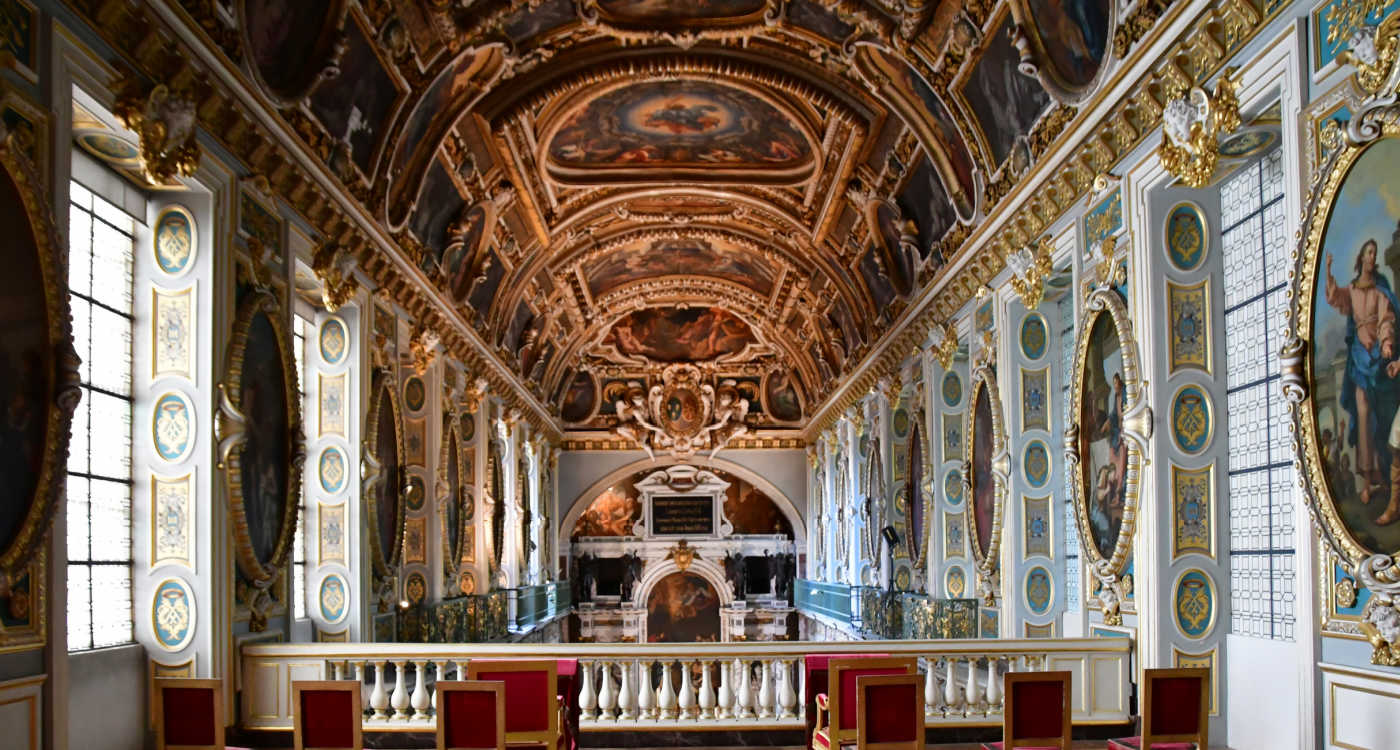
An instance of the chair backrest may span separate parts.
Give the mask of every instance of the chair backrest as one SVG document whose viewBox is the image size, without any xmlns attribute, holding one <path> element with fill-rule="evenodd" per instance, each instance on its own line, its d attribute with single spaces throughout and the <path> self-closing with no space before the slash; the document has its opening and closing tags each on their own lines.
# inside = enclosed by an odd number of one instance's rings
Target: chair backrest
<svg viewBox="0 0 1400 750">
<path fill-rule="evenodd" d="M 905 674 L 869 675 L 857 677 L 857 750 L 923 750 L 925 738 L 923 680 L 918 673 Z"/>
<path fill-rule="evenodd" d="M 1018 747 L 1058 747 L 1064 750 L 1070 750 L 1072 717 L 1071 671 L 1052 672 L 1007 672 L 1004 677 L 1003 745 L 1008 750 Z"/>
<path fill-rule="evenodd" d="M 557 660 L 520 660 L 472 659 L 468 665 L 468 679 L 475 681 L 495 681 L 504 683 L 506 707 L 505 714 L 505 738 L 508 743 L 542 743 L 552 748 L 557 742 L 559 733 L 557 682 Z"/>
<path fill-rule="evenodd" d="M 294 750 L 363 750 L 362 723 L 361 683 L 352 680 L 334 681 L 293 681 L 292 686 L 292 703 L 294 719 Z"/>
<path fill-rule="evenodd" d="M 1206 668 L 1165 668 L 1145 670 L 1143 689 L 1143 748 L 1150 747 L 1152 742 L 1193 742 L 1200 748 L 1206 748 L 1208 740 L 1208 725 L 1210 670 Z"/>
<path fill-rule="evenodd" d="M 158 678 L 154 682 L 154 708 L 156 719 L 156 750 L 208 750 L 212 748 L 224 749 L 225 729 L 223 718 L 222 681 L 218 679 Z"/>
<path fill-rule="evenodd" d="M 437 686 L 437 750 L 479 750 L 485 748 L 504 750 L 506 741 L 505 728 L 505 685 L 501 682 L 475 681 L 438 681 Z"/>
<path fill-rule="evenodd" d="M 858 717 L 857 679 L 864 676 L 885 675 L 918 674 L 916 657 L 885 657 L 881 658 L 834 658 L 828 664 L 828 703 L 830 715 L 830 738 L 833 747 L 841 743 L 856 742 Z"/>
</svg>

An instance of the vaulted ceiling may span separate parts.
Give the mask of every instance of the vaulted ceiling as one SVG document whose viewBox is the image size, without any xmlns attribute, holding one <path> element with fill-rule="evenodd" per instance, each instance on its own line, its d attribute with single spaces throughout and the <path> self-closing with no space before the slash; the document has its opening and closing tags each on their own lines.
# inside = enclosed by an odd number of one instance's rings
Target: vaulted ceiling
<svg viewBox="0 0 1400 750">
<path fill-rule="evenodd" d="M 202 24 L 233 65 L 389 234 L 437 298 L 465 317 L 505 365 L 570 428 L 606 427 L 612 402 L 629 382 L 646 382 L 674 361 L 698 362 L 712 378 L 734 380 L 768 427 L 798 426 L 899 315 L 908 298 L 937 277 L 996 195 L 1037 156 L 1030 140 L 1060 103 L 1075 102 L 1093 89 L 1109 56 L 1114 14 L 1111 1 L 1015 0 L 1014 4 L 855 0 L 335 0 L 238 0 Z"/>
</svg>

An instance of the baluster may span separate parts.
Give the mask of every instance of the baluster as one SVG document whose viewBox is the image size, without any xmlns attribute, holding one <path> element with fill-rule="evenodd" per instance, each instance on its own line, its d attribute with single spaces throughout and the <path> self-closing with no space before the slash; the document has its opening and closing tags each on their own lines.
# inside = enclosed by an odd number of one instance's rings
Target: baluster
<svg viewBox="0 0 1400 750">
<path fill-rule="evenodd" d="M 729 663 L 722 659 L 717 662 L 719 673 L 720 686 L 717 697 L 717 703 L 714 714 L 715 718 L 726 718 L 734 716 L 733 706 L 735 695 L 730 682 L 730 674 Z"/>
<path fill-rule="evenodd" d="M 740 671 L 738 676 L 739 684 L 736 705 L 736 717 L 744 719 L 754 718 L 752 680 L 750 665 L 747 661 L 736 659 L 735 668 Z"/>
<path fill-rule="evenodd" d="M 771 659 L 761 659 L 760 687 L 758 699 L 760 712 L 759 716 L 763 718 L 770 718 L 774 717 L 773 702 L 775 696 L 772 683 L 773 673 Z"/>
<path fill-rule="evenodd" d="M 651 681 L 651 670 L 653 662 L 649 660 L 643 660 L 640 665 L 638 680 L 638 719 L 654 719 L 656 708 L 656 694 Z"/>
<path fill-rule="evenodd" d="M 976 657 L 969 657 L 967 661 L 968 665 L 967 675 L 967 679 L 965 687 L 965 696 L 964 715 L 970 715 L 974 710 L 981 697 L 976 686 Z"/>
<path fill-rule="evenodd" d="M 677 718 L 676 705 L 676 696 L 671 679 L 671 660 L 662 661 L 661 683 L 658 696 L 658 717 L 666 719 L 673 719 Z"/>
<path fill-rule="evenodd" d="M 681 661 L 679 665 L 680 669 L 679 674 L 681 681 L 681 689 L 678 696 L 678 719 L 683 720 L 692 719 L 696 704 L 696 694 L 693 687 L 692 676 L 692 666 L 694 662 Z"/>
<path fill-rule="evenodd" d="M 593 684 L 593 673 L 594 663 L 590 661 L 581 661 L 579 667 L 581 674 L 581 679 L 579 703 L 580 707 L 580 721 L 593 721 L 596 717 L 597 700 Z"/>
<path fill-rule="evenodd" d="M 701 669 L 701 684 L 698 697 L 700 719 L 710 719 L 716 716 L 716 696 L 711 675 L 712 662 L 705 660 L 700 661 Z"/>
<path fill-rule="evenodd" d="M 783 660 L 779 662 L 781 666 L 779 700 L 781 708 L 780 716 L 784 718 L 790 718 L 797 715 L 796 708 L 798 697 L 793 687 L 792 671 L 794 663 L 792 660 Z"/>
<path fill-rule="evenodd" d="M 426 719 L 429 704 L 426 683 L 427 661 L 422 659 L 414 660 L 415 674 L 415 686 L 411 697 L 412 717 L 416 719 Z"/>
<path fill-rule="evenodd" d="M 997 672 L 998 658 L 989 655 L 988 660 L 988 681 L 985 692 L 987 705 L 987 714 L 993 713 L 995 707 L 1001 702 L 1000 683 Z"/>
<path fill-rule="evenodd" d="M 598 704 L 600 711 L 600 721 L 615 721 L 614 709 L 616 704 L 616 692 L 613 686 L 611 671 L 612 662 L 604 659 L 601 663 L 601 686 L 598 693 Z"/>
<path fill-rule="evenodd" d="M 458 660 L 456 670 L 456 680 L 465 681 L 469 673 L 467 660 Z"/>
<path fill-rule="evenodd" d="M 936 662 L 933 657 L 928 657 L 925 661 L 925 684 L 924 688 L 925 716 L 930 717 L 935 715 L 939 694 L 937 687 Z"/>
<path fill-rule="evenodd" d="M 389 716 L 389 699 L 384 682 L 384 672 L 387 666 L 387 661 L 381 660 L 375 663 L 375 685 L 371 695 L 370 705 L 374 710 L 376 720 L 388 721 Z"/>
<path fill-rule="evenodd" d="M 354 661 L 354 668 L 355 680 L 361 684 L 361 713 L 363 714 L 370 709 L 370 691 L 366 691 L 363 687 L 364 679 L 365 662 L 358 660 Z"/>
<path fill-rule="evenodd" d="M 332 679 L 338 681 L 346 679 L 345 676 L 345 662 L 331 662 L 331 668 L 333 675 Z"/>
<path fill-rule="evenodd" d="M 636 702 L 634 693 L 635 689 L 632 680 L 632 672 L 636 663 L 629 661 L 620 663 L 620 685 L 617 703 L 619 709 L 618 720 L 632 720 L 637 716 L 633 711 Z"/>
<path fill-rule="evenodd" d="M 799 718 L 806 719 L 807 703 L 806 678 L 805 660 L 795 660 L 798 679 L 798 707 L 797 711 Z"/>
<path fill-rule="evenodd" d="M 394 711 L 394 719 L 406 721 L 409 717 L 409 696 L 405 682 L 405 675 L 407 660 L 395 660 L 395 686 L 390 701 Z"/>
<path fill-rule="evenodd" d="M 434 714 L 436 714 L 438 702 L 439 683 L 446 681 L 447 661 L 435 661 L 430 664 L 432 664 L 434 675 L 434 681 L 433 686 L 430 691 L 430 705 Z"/>
<path fill-rule="evenodd" d="M 955 674 L 956 657 L 949 656 L 945 659 L 946 665 L 946 679 L 944 693 L 945 704 L 943 713 L 946 717 L 957 710 L 961 697 L 960 692 L 957 688 L 957 682 Z"/>
</svg>

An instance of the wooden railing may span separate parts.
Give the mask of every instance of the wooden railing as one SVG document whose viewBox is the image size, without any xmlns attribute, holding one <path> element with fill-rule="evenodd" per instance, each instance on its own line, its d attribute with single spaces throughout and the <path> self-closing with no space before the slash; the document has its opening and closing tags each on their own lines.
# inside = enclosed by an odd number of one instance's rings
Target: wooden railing
<svg viewBox="0 0 1400 750">
<path fill-rule="evenodd" d="M 291 682 L 301 680 L 358 679 L 367 686 L 363 693 L 365 731 L 432 731 L 435 725 L 436 679 L 460 679 L 472 658 L 578 658 L 582 731 L 784 728 L 801 729 L 805 723 L 803 655 L 815 653 L 872 652 L 917 657 L 924 683 L 927 726 L 999 725 L 1002 711 L 1001 677 L 1005 672 L 1067 670 L 1073 672 L 1075 723 L 1120 723 L 1129 720 L 1129 639 L 1079 639 L 705 643 L 683 644 L 298 644 L 245 646 L 241 654 L 241 725 L 254 730 L 291 730 Z"/>
</svg>

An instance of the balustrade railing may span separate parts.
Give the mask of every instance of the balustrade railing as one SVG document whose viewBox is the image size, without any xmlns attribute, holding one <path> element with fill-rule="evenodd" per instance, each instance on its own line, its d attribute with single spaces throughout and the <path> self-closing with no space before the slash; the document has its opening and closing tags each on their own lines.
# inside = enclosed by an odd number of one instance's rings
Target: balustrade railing
<svg viewBox="0 0 1400 750">
<path fill-rule="evenodd" d="M 1075 722 L 1106 723 L 1128 721 L 1130 640 L 1074 639 L 658 644 L 285 644 L 245 646 L 242 651 L 242 727 L 257 730 L 290 730 L 291 681 L 355 678 L 363 683 L 364 728 L 368 731 L 432 731 L 436 721 L 436 680 L 465 678 L 471 658 L 578 658 L 580 728 L 584 731 L 707 729 L 756 727 L 803 728 L 806 719 L 804 655 L 864 651 L 916 657 L 924 679 L 925 719 L 929 727 L 1000 723 L 1002 710 L 1001 677 L 1007 671 L 1069 670 L 1073 673 Z"/>
</svg>

